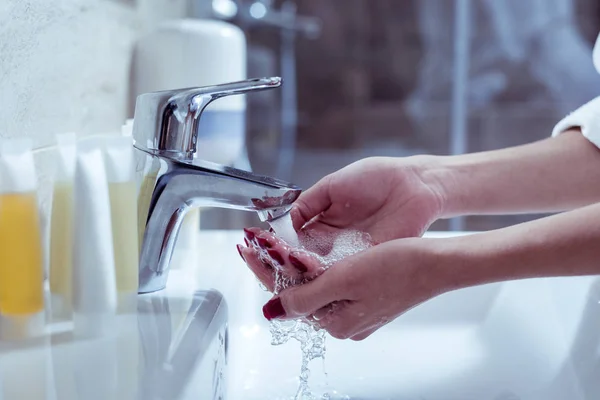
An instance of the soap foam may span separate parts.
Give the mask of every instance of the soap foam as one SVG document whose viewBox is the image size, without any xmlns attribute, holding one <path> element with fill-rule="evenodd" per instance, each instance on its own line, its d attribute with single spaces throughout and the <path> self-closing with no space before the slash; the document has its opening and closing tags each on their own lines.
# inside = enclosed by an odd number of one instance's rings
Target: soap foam
<svg viewBox="0 0 600 400">
<path fill-rule="evenodd" d="M 277 236 L 284 241 L 291 247 L 307 253 L 319 260 L 324 271 L 336 263 L 347 257 L 367 249 L 373 245 L 369 234 L 354 230 L 344 230 L 333 233 L 304 233 L 298 234 L 293 227 L 290 212 L 286 214 L 270 223 Z M 300 342 L 302 354 L 302 363 L 300 377 L 300 384 L 294 400 L 331 400 L 338 399 L 349 400 L 349 396 L 341 396 L 336 392 L 326 393 L 317 398 L 311 391 L 308 384 L 309 372 L 308 363 L 316 358 L 325 358 L 325 331 L 321 329 L 317 321 L 304 318 L 292 321 L 286 321 L 272 320 L 270 326 L 273 345 L 281 345 L 292 339 Z M 297 282 L 284 275 L 275 260 L 269 259 L 270 263 L 275 266 L 275 295 L 289 287 L 301 284 L 306 282 Z M 266 253 L 260 257 L 269 257 Z"/>
<path fill-rule="evenodd" d="M 308 251 L 318 258 L 326 269 L 345 258 L 367 249 L 372 246 L 370 235 L 356 230 L 344 230 L 338 233 L 321 234 L 317 237 L 313 235 L 312 236 L 306 235 L 302 237 L 302 246 L 305 251 Z"/>
</svg>

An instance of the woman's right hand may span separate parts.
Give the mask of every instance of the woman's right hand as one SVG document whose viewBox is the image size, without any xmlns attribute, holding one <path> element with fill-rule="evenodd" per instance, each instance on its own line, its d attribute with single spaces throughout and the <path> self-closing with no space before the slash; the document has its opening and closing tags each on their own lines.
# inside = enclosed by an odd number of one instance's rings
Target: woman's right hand
<svg viewBox="0 0 600 400">
<path fill-rule="evenodd" d="M 427 300 L 451 289 L 456 273 L 447 273 L 456 269 L 446 267 L 455 258 L 446 241 L 441 239 L 409 238 L 389 241 L 338 261 L 326 270 L 314 254 L 291 248 L 285 242 L 268 232 L 253 228 L 245 231 L 248 248 L 238 244 L 240 255 L 262 283 L 276 295 L 262 308 L 266 319 L 297 319 L 306 318 L 315 321 L 333 336 L 340 339 L 362 340 L 406 311 Z M 282 279 L 290 283 L 281 287 Z"/>
<path fill-rule="evenodd" d="M 434 158 L 418 156 L 405 158 L 392 158 L 380 157 L 361 160 L 323 178 L 299 197 L 292 210 L 292 217 L 295 229 L 299 231 L 306 226 L 308 231 L 326 231 L 352 229 L 368 233 L 376 244 L 400 238 L 421 236 L 435 220 L 442 216 L 445 199 L 441 185 L 427 173 Z"/>
</svg>

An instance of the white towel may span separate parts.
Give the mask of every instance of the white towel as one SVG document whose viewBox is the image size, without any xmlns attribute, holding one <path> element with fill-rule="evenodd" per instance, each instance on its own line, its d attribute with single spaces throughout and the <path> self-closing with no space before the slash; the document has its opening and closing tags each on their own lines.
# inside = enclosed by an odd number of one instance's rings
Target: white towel
<svg viewBox="0 0 600 400">
<path fill-rule="evenodd" d="M 569 129 L 576 128 L 580 128 L 583 135 L 600 149 L 600 97 L 597 97 L 579 108 L 570 114 L 558 123 L 553 130 L 552 136 L 558 135 Z M 600 35 L 599 35 L 593 51 L 593 62 L 596 69 L 600 74 Z"/>
</svg>

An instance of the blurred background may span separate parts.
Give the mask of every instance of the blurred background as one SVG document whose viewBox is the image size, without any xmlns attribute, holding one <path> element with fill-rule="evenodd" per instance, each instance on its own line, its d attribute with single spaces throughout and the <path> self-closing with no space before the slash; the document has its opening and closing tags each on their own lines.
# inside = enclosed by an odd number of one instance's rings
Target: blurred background
<svg viewBox="0 0 600 400">
<path fill-rule="evenodd" d="M 282 76 L 286 82 L 281 90 L 248 96 L 244 142 L 230 164 L 293 182 L 306 189 L 323 176 L 361 158 L 372 156 L 405 156 L 422 153 L 457 154 L 512 146 L 548 137 L 557 120 L 600 93 L 600 76 L 593 68 L 591 54 L 600 26 L 600 3 L 595 0 L 35 0 L 1 0 L 0 15 L 0 136 L 29 135 L 42 147 L 54 133 L 73 130 L 83 135 L 117 130 L 126 118 L 132 117 L 136 68 L 135 51 L 145 39 L 146 47 L 158 51 L 159 43 L 148 39 L 164 21 L 199 20 L 220 20 L 239 27 L 246 37 L 246 76 Z M 488 230 L 538 217 L 533 215 L 473 217 L 436 223 L 432 229 Z M 207 209 L 200 220 L 203 228 L 240 228 L 257 222 L 253 214 Z"/>
</svg>

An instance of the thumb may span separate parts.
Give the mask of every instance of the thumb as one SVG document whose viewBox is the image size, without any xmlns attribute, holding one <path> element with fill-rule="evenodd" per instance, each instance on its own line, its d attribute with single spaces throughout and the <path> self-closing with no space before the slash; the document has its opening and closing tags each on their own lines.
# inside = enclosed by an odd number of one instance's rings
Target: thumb
<svg viewBox="0 0 600 400">
<path fill-rule="evenodd" d="M 291 212 L 291 215 L 294 228 L 298 231 L 308 222 L 313 218 L 328 209 L 331 205 L 331 201 L 329 193 L 330 176 L 326 176 L 306 191 L 301 194 L 299 198 L 295 202 L 294 207 Z"/>
<path fill-rule="evenodd" d="M 275 319 L 292 319 L 309 315 L 337 300 L 343 300 L 340 291 L 336 289 L 335 285 L 334 274 L 329 273 L 330 269 L 314 280 L 302 285 L 293 287 L 285 290 L 265 304 L 263 308 L 263 313 L 266 319 L 270 320 Z"/>
</svg>

